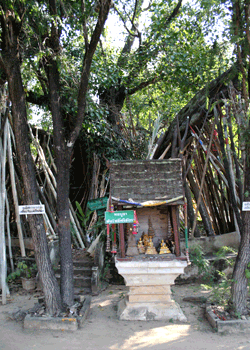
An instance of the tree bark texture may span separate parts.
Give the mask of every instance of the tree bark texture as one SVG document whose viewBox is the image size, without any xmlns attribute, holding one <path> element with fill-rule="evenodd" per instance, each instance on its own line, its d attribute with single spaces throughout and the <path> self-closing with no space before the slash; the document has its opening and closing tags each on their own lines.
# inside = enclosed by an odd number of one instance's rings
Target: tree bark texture
<svg viewBox="0 0 250 350">
<path fill-rule="evenodd" d="M 55 60 L 51 60 L 48 66 L 48 76 L 50 92 L 50 100 L 54 130 L 54 143 L 55 159 L 57 170 L 56 181 L 57 179 L 57 215 L 59 239 L 60 257 L 61 277 L 60 281 L 62 300 L 65 305 L 72 306 L 74 302 L 73 269 L 72 253 L 71 244 L 70 214 L 69 212 L 69 191 L 70 169 L 72 146 L 68 148 L 61 111 L 59 91 L 60 91 L 59 82 L 59 73 L 57 68 L 57 64 Z"/>
<path fill-rule="evenodd" d="M 246 270 L 250 261 L 250 211 L 244 211 L 242 215 L 242 222 L 241 239 L 237 257 L 236 260 L 233 273 L 233 281 L 231 291 L 231 296 L 230 305 L 233 310 L 234 311 L 240 314 L 247 314 L 248 312 L 247 306 L 248 284 L 249 281 L 246 277 Z M 250 146 L 248 142 L 246 144 L 246 163 L 244 171 L 244 200 L 249 202 L 250 200 Z M 250 125 L 248 128 L 250 129 Z"/>
<path fill-rule="evenodd" d="M 29 144 L 25 96 L 21 75 L 20 64 L 18 57 L 18 42 L 17 37 L 13 36 L 12 46 L 9 46 L 4 40 L 3 34 L 2 51 L 2 57 L 8 79 L 9 92 L 12 104 L 12 111 L 14 130 L 16 142 L 17 153 L 20 165 L 21 172 L 25 195 L 26 204 L 39 204 L 39 198 L 38 189 L 36 183 L 35 170 Z M 32 234 L 35 250 L 35 254 L 39 275 L 43 288 L 47 312 L 52 315 L 58 313 L 61 308 L 61 301 L 59 287 L 51 265 L 45 229 L 42 215 L 29 215 L 28 219 Z"/>
</svg>

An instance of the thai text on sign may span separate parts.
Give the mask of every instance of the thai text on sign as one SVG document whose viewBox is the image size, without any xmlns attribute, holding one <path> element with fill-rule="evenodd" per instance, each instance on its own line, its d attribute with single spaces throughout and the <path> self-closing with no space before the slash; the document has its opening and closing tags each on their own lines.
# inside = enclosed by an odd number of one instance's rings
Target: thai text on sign
<svg viewBox="0 0 250 350">
<path fill-rule="evenodd" d="M 243 202 L 242 209 L 242 211 L 250 211 L 250 202 Z"/>
<path fill-rule="evenodd" d="M 19 206 L 19 215 L 38 214 L 45 214 L 45 206 L 43 205 L 21 205 L 23 206 Z"/>
<path fill-rule="evenodd" d="M 111 213 L 106 211 L 105 214 L 105 223 L 107 224 L 111 224 L 128 223 L 133 223 L 134 221 L 134 211 L 132 210 L 128 210 L 130 211 L 116 211 Z"/>
</svg>

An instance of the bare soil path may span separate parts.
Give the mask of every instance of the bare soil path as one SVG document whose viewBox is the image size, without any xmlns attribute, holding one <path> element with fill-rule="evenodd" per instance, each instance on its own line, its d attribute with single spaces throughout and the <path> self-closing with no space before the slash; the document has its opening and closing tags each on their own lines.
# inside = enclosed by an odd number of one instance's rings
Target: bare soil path
<svg viewBox="0 0 250 350">
<path fill-rule="evenodd" d="M 26 310 L 34 305 L 36 301 L 33 294 L 13 294 L 7 305 L 0 305 L 0 350 L 66 350 L 161 350 L 250 350 L 250 334 L 226 335 L 220 335 L 215 332 L 204 317 L 204 305 L 183 301 L 183 297 L 190 296 L 206 296 L 197 283 L 179 286 L 173 286 L 173 297 L 181 306 L 184 313 L 188 318 L 188 323 L 150 321 L 150 322 L 119 321 L 116 316 L 117 303 L 126 292 L 126 287 L 110 285 L 107 289 L 98 296 L 92 298 L 91 311 L 82 329 L 75 332 L 47 331 L 28 331 L 23 329 L 21 321 L 17 322 L 10 319 L 10 315 L 16 310 Z"/>
</svg>

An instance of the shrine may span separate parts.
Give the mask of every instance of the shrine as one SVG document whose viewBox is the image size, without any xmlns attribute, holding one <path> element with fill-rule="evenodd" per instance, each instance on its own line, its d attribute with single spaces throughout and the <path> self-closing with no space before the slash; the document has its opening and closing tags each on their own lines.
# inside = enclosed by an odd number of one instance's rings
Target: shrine
<svg viewBox="0 0 250 350">
<path fill-rule="evenodd" d="M 116 253 L 115 263 L 119 273 L 124 279 L 129 291 L 126 297 L 119 302 L 118 309 L 118 317 L 122 320 L 175 320 L 186 321 L 186 318 L 179 306 L 171 297 L 171 286 L 187 265 L 188 257 L 180 248 L 179 219 L 179 206 L 184 204 L 184 194 L 182 182 L 182 166 L 181 159 L 169 159 L 167 160 L 149 160 L 115 161 L 111 162 L 110 171 L 111 178 L 110 183 L 111 191 L 109 207 L 105 215 L 105 221 L 107 225 L 107 250 Z"/>
</svg>

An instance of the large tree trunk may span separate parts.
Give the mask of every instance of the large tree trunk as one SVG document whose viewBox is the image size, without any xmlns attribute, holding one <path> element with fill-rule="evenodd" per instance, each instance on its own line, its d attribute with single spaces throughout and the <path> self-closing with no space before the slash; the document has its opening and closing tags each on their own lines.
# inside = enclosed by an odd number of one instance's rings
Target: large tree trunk
<svg viewBox="0 0 250 350">
<path fill-rule="evenodd" d="M 61 294 L 63 303 L 68 306 L 72 306 L 74 302 L 73 268 L 72 252 L 71 245 L 70 214 L 69 210 L 69 200 L 70 170 L 71 156 L 73 144 L 67 145 L 66 136 L 67 131 L 63 124 L 63 118 L 61 113 L 60 98 L 59 93 L 60 89 L 59 82 L 59 74 L 56 61 L 51 59 L 48 66 L 48 76 L 50 92 L 50 101 L 53 121 L 54 139 L 54 147 L 57 172 L 57 215 L 59 240 L 61 275 Z"/>
<path fill-rule="evenodd" d="M 70 213 L 69 202 L 69 177 L 70 169 L 70 152 L 66 150 L 63 152 L 57 152 L 56 162 L 57 166 L 57 209 L 58 225 L 60 254 L 61 278 L 61 291 L 62 299 L 63 303 L 69 306 L 72 306 L 74 302 L 74 295 L 73 272 L 73 265 L 71 243 Z"/>
<path fill-rule="evenodd" d="M 20 69 L 20 64 L 18 59 L 17 50 L 18 45 L 17 38 L 13 38 L 14 45 L 10 47 L 5 46 L 2 55 L 3 61 L 8 79 L 9 89 L 12 106 L 12 111 L 14 130 L 16 142 L 17 153 L 21 171 L 25 194 L 26 204 L 39 204 L 39 197 L 35 174 L 35 170 L 29 144 L 25 98 Z M 61 308 L 61 300 L 59 287 L 53 271 L 51 262 L 49 257 L 49 253 L 45 229 L 42 215 L 29 215 L 28 219 L 32 234 L 35 250 L 35 254 L 39 275 L 43 288 L 47 312 L 52 315 L 57 313 Z"/>
<path fill-rule="evenodd" d="M 242 221 L 243 223 L 241 233 L 241 239 L 239 249 L 234 268 L 233 277 L 233 281 L 231 291 L 231 295 L 230 306 L 232 310 L 240 314 L 248 314 L 247 305 L 248 285 L 248 281 L 246 277 L 246 270 L 250 261 L 250 211 L 244 211 L 242 217 Z M 246 143 L 246 163 L 244 171 L 244 200 L 249 202 L 250 200 L 250 147 L 249 143 Z"/>
</svg>

